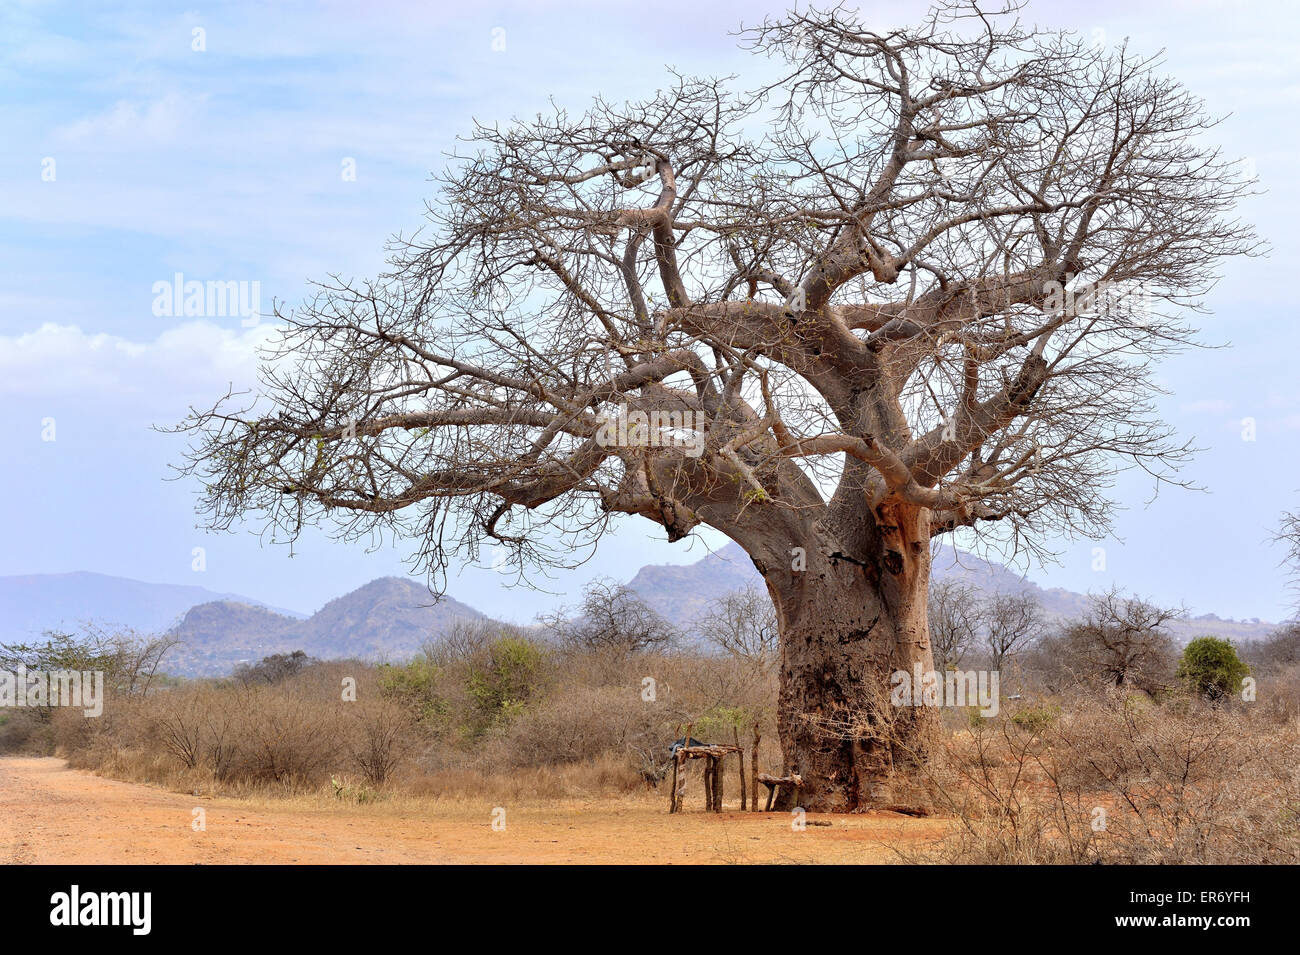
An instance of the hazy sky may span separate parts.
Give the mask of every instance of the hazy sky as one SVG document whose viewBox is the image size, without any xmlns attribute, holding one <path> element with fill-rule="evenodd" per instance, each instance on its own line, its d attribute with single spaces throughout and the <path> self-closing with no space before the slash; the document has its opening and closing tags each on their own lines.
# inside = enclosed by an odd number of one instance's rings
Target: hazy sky
<svg viewBox="0 0 1300 955">
<path fill-rule="evenodd" d="M 765 0 L 493 4 L 473 9 L 436 3 L 226 3 L 204 6 L 68 4 L 6 1 L 0 11 L 0 437 L 6 456 L 0 472 L 0 575 L 85 570 L 236 592 L 305 611 L 378 575 L 404 572 L 401 543 L 371 552 L 310 534 L 291 556 L 245 532 L 211 537 L 195 529 L 193 485 L 162 480 L 184 445 L 149 428 L 176 422 L 189 406 L 254 379 L 253 348 L 269 329 L 243 326 L 239 317 L 188 320 L 155 314 L 153 284 L 174 278 L 259 283 L 262 306 L 301 299 L 310 277 L 374 274 L 390 234 L 419 226 L 430 176 L 474 119 L 502 121 L 548 109 L 548 98 L 577 111 L 597 92 L 610 99 L 642 97 L 664 82 L 666 63 L 695 74 L 739 74 L 738 86 L 756 85 L 770 65 L 737 49 L 732 31 L 783 9 Z M 1030 3 L 1022 18 L 1112 44 L 1127 36 L 1139 52 L 1166 50 L 1167 69 L 1227 119 L 1212 135 L 1230 156 L 1250 158 L 1267 193 L 1241 210 L 1273 245 L 1268 258 L 1230 263 L 1201 323 L 1206 343 L 1232 347 L 1187 354 L 1163 365 L 1166 418 L 1205 449 L 1184 472 L 1206 492 L 1165 491 L 1151 503 L 1149 482 L 1122 477 L 1117 540 L 1059 542 L 1060 564 L 1028 568 L 1032 580 L 1086 592 L 1114 581 L 1158 600 L 1226 616 L 1280 619 L 1289 614 L 1280 550 L 1269 538 L 1281 510 L 1300 506 L 1300 390 L 1295 369 L 1300 339 L 1288 290 L 1300 267 L 1296 250 L 1300 19 L 1289 4 L 1128 2 Z M 550 583 L 555 595 L 506 590 L 493 570 L 470 568 L 451 581 L 450 593 L 493 614 L 520 620 L 573 595 L 595 573 L 626 579 L 641 563 L 694 561 L 706 552 L 702 542 L 669 545 L 641 520 L 603 544 L 593 562 Z M 882 30 L 918 18 L 926 3 L 861 4 L 865 21 Z M 206 548 L 206 570 L 192 570 L 194 547 Z M 1092 569 L 1095 546 L 1106 548 L 1106 571 Z M 1242 439 L 1246 418 L 1254 420 L 1255 440 Z M 355 161 L 355 182 L 341 175 L 347 160 Z"/>
</svg>

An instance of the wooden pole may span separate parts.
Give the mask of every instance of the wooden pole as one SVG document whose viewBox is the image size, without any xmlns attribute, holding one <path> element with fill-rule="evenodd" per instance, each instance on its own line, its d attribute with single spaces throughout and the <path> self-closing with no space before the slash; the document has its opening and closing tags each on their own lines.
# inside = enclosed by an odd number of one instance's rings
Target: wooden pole
<svg viewBox="0 0 1300 955">
<path fill-rule="evenodd" d="M 683 752 L 679 750 L 677 754 L 674 775 L 677 808 L 680 812 L 684 807 L 684 802 L 687 771 L 687 766 Z M 688 723 L 685 738 L 689 742 L 693 728 L 693 723 Z"/>
<path fill-rule="evenodd" d="M 684 808 L 684 803 L 687 775 L 687 763 L 684 755 L 679 752 L 677 759 L 678 766 L 680 767 L 680 772 L 676 774 L 677 778 L 677 800 L 678 812 Z"/>
<path fill-rule="evenodd" d="M 672 781 L 670 792 L 670 813 L 674 813 L 678 811 L 679 807 L 678 792 L 678 776 L 681 760 L 679 755 L 675 754 L 673 758 Z"/>
<path fill-rule="evenodd" d="M 759 726 L 755 723 L 753 731 L 753 744 L 751 752 L 750 771 L 751 811 L 758 812 L 758 756 L 760 739 Z"/>
<path fill-rule="evenodd" d="M 746 792 L 745 759 L 743 750 L 740 746 L 737 727 L 733 726 L 733 740 L 736 746 L 738 759 L 738 769 L 740 792 L 740 811 L 745 811 L 748 803 Z"/>
<path fill-rule="evenodd" d="M 723 809 L 725 766 L 725 757 L 721 756 L 709 757 L 713 767 L 712 776 L 713 780 L 712 795 L 714 812 L 721 813 Z"/>
</svg>

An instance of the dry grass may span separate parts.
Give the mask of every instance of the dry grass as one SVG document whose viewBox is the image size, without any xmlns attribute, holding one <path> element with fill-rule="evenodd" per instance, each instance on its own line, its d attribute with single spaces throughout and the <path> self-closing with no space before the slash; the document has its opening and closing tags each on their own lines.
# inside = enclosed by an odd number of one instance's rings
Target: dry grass
<svg viewBox="0 0 1300 955">
<path fill-rule="evenodd" d="M 931 767 L 930 790 L 934 800 L 962 821 L 947 838 L 913 860 L 987 864 L 1238 864 L 1300 862 L 1300 726 L 1270 722 L 1266 713 L 1239 706 L 1218 708 L 1181 697 L 1157 704 L 1142 697 L 1116 696 L 1108 699 L 1076 698 L 1059 707 L 1025 707 L 950 736 Z"/>
<path fill-rule="evenodd" d="M 746 661 L 684 654 L 573 653 L 518 656 L 532 667 L 503 674 L 490 672 L 493 657 L 481 641 L 411 668 L 379 668 L 355 662 L 317 665 L 276 684 L 194 682 L 119 701 L 94 721 L 65 710 L 49 714 L 48 723 L 9 733 L 104 775 L 210 798 L 237 798 L 258 806 L 405 816 L 427 811 L 481 814 L 484 805 L 526 807 L 543 821 L 548 811 L 663 813 L 667 790 L 654 787 L 669 742 L 690 722 L 697 737 L 730 741 L 733 727 L 762 727 L 764 770 L 781 765 L 769 704 L 776 694 L 771 672 Z M 1211 706 L 1183 696 L 1111 695 L 1080 690 L 1005 705 L 999 718 L 971 721 L 961 711 L 945 710 L 943 745 L 915 784 L 942 814 L 919 840 L 912 828 L 895 848 L 901 861 L 998 864 L 1221 863 L 1300 862 L 1300 725 L 1296 714 L 1295 665 L 1287 663 L 1259 672 L 1259 702 Z M 738 809 L 735 776 L 727 780 L 729 804 Z M 356 680 L 355 702 L 339 692 L 347 680 Z M 646 677 L 654 681 L 653 700 L 643 696 Z"/>
<path fill-rule="evenodd" d="M 320 664 L 279 682 L 194 681 L 110 706 L 100 720 L 84 720 L 69 712 L 55 712 L 41 736 L 49 745 L 28 751 L 59 753 L 76 767 L 187 792 L 280 798 L 311 794 L 373 803 L 403 795 L 556 799 L 618 796 L 650 789 L 663 777 L 667 744 L 690 722 L 699 736 L 727 739 L 742 726 L 747 743 L 755 720 L 763 728 L 765 766 L 780 765 L 768 703 L 775 691 L 766 669 L 744 661 L 686 654 L 634 654 L 603 651 L 542 655 L 536 669 L 494 682 L 488 644 L 470 641 L 453 653 L 446 649 L 411 667 L 384 668 L 356 662 Z M 355 699 L 344 699 L 344 681 L 356 681 Z M 655 689 L 647 699 L 647 677 Z"/>
</svg>

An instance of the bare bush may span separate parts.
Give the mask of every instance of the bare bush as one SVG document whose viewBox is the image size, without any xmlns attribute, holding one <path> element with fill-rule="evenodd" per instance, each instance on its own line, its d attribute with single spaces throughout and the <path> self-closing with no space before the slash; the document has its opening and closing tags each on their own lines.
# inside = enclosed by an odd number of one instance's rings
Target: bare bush
<svg viewBox="0 0 1300 955">
<path fill-rule="evenodd" d="M 406 710 L 394 702 L 382 700 L 374 703 L 358 704 L 353 719 L 355 724 L 351 729 L 351 755 L 354 763 L 369 784 L 377 788 L 386 785 L 410 750 L 412 722 Z"/>
<path fill-rule="evenodd" d="M 504 627 L 494 621 L 457 618 L 434 639 L 425 642 L 421 649 L 423 657 L 434 665 L 443 666 L 470 659 L 483 653 L 493 638 L 502 635 L 519 635 L 514 628 Z"/>
<path fill-rule="evenodd" d="M 764 668 L 773 668 L 779 659 L 779 629 L 774 606 L 766 591 L 757 586 L 751 585 L 727 594 L 695 624 L 696 631 L 708 643 L 734 656 Z"/>
<path fill-rule="evenodd" d="M 171 691 L 156 702 L 153 725 L 158 741 L 164 750 L 175 758 L 186 768 L 193 769 L 198 765 L 204 751 L 205 719 L 207 715 L 205 701 L 199 692 L 188 688 Z"/>
<path fill-rule="evenodd" d="M 293 787 L 322 781 L 333 761 L 337 760 L 342 737 L 338 709 L 342 703 L 322 704 L 320 700 L 293 688 L 258 686 L 244 688 L 228 739 L 231 749 L 228 775 Z"/>
<path fill-rule="evenodd" d="M 586 586 L 582 602 L 575 612 L 568 608 L 543 618 L 544 624 L 562 646 L 575 651 L 608 650 L 635 653 L 667 650 L 680 642 L 681 633 L 650 607 L 633 591 L 624 585 L 609 580 L 597 579 Z"/>
<path fill-rule="evenodd" d="M 1253 643 L 1244 644 L 1241 650 L 1241 657 L 1254 668 L 1266 671 L 1279 670 L 1300 665 L 1300 623 L 1291 623 L 1282 626 L 1271 634 L 1267 639 Z"/>
<path fill-rule="evenodd" d="M 959 818 L 952 835 L 937 847 L 937 857 L 946 861 L 996 863 L 1246 864 L 1300 861 L 1300 777 L 1295 769 L 1300 748 L 1294 726 L 1281 730 L 1239 709 L 1214 708 L 1184 697 L 1162 707 L 1139 697 L 1117 695 L 1103 701 L 1079 702 L 1068 711 L 1030 706 L 950 738 L 935 777 L 937 798 Z"/>
<path fill-rule="evenodd" d="M 591 760 L 608 753 L 616 754 L 648 752 L 664 748 L 668 733 L 665 707 L 648 704 L 642 700 L 635 684 L 624 686 L 576 686 L 561 688 L 523 716 L 511 726 L 498 747 L 497 766 L 542 766 Z"/>
<path fill-rule="evenodd" d="M 976 642 L 981 629 L 982 600 L 979 592 L 967 583 L 949 579 L 935 582 L 931 587 L 928 598 L 928 615 L 931 646 L 935 669 L 940 672 L 960 666 L 965 654 Z"/>
<path fill-rule="evenodd" d="M 1127 597 L 1115 588 L 1090 598 L 1089 612 L 1084 619 L 1066 626 L 1060 634 L 1048 638 L 1040 644 L 1039 663 L 1054 686 L 1081 683 L 1102 687 L 1132 687 L 1151 694 L 1172 685 L 1177 657 L 1176 647 L 1166 626 L 1184 613 L 1179 609 L 1162 608 L 1138 597 Z"/>
</svg>

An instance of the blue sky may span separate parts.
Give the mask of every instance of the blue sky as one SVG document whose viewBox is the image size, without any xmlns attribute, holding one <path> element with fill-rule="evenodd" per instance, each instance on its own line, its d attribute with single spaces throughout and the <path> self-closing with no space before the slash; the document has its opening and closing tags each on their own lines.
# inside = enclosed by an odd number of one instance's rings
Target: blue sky
<svg viewBox="0 0 1300 955">
<path fill-rule="evenodd" d="M 238 316 L 193 320 L 154 315 L 154 283 L 173 279 L 258 282 L 263 303 L 300 300 L 310 277 L 373 274 L 389 236 L 419 226 L 431 176 L 474 120 L 501 121 L 547 109 L 549 98 L 577 111 L 595 92 L 613 100 L 646 95 L 666 80 L 665 63 L 689 73 L 738 74 L 740 87 L 766 79 L 770 65 L 737 49 L 731 31 L 782 9 L 781 3 L 605 2 L 478 5 L 387 3 L 126 5 L 5 2 L 0 8 L 0 431 L 7 458 L 0 472 L 1 574 L 88 570 L 236 592 L 305 611 L 380 574 L 404 573 L 402 544 L 372 550 L 308 534 L 292 555 L 245 532 L 214 537 L 196 529 L 193 485 L 162 481 L 183 445 L 149 427 L 170 424 L 227 386 L 253 382 L 255 346 L 269 329 L 243 326 Z M 1122 476 L 1116 540 L 1059 542 L 1060 564 L 1027 568 L 1037 582 L 1086 592 L 1115 582 L 1162 601 L 1227 616 L 1281 619 L 1290 613 L 1280 550 L 1268 540 L 1281 510 L 1300 506 L 1300 387 L 1295 370 L 1300 339 L 1288 290 L 1297 272 L 1300 18 L 1287 3 L 1030 3 L 1023 19 L 1166 55 L 1167 69 L 1227 120 L 1210 135 L 1230 155 L 1250 159 L 1267 194 L 1242 208 L 1273 248 L 1268 258 L 1230 263 L 1202 321 L 1205 342 L 1232 346 L 1184 355 L 1163 366 L 1166 418 L 1205 449 L 1184 472 L 1207 492 L 1166 491 L 1149 504 L 1149 483 Z M 706 553 L 703 543 L 667 545 L 644 522 L 630 523 L 579 570 L 554 576 L 546 592 L 505 591 L 503 578 L 487 568 L 468 568 L 450 581 L 452 595 L 499 615 L 522 620 L 573 596 L 593 573 L 625 578 L 646 562 L 691 562 Z M 883 28 L 918 18 L 926 3 L 862 4 L 864 17 Z M 193 571 L 193 548 L 205 548 L 206 570 Z M 1106 548 L 1106 570 L 1093 570 L 1095 546 Z M 1242 440 L 1245 418 L 1255 422 L 1255 440 Z M 355 182 L 340 173 L 354 159 Z"/>
</svg>

